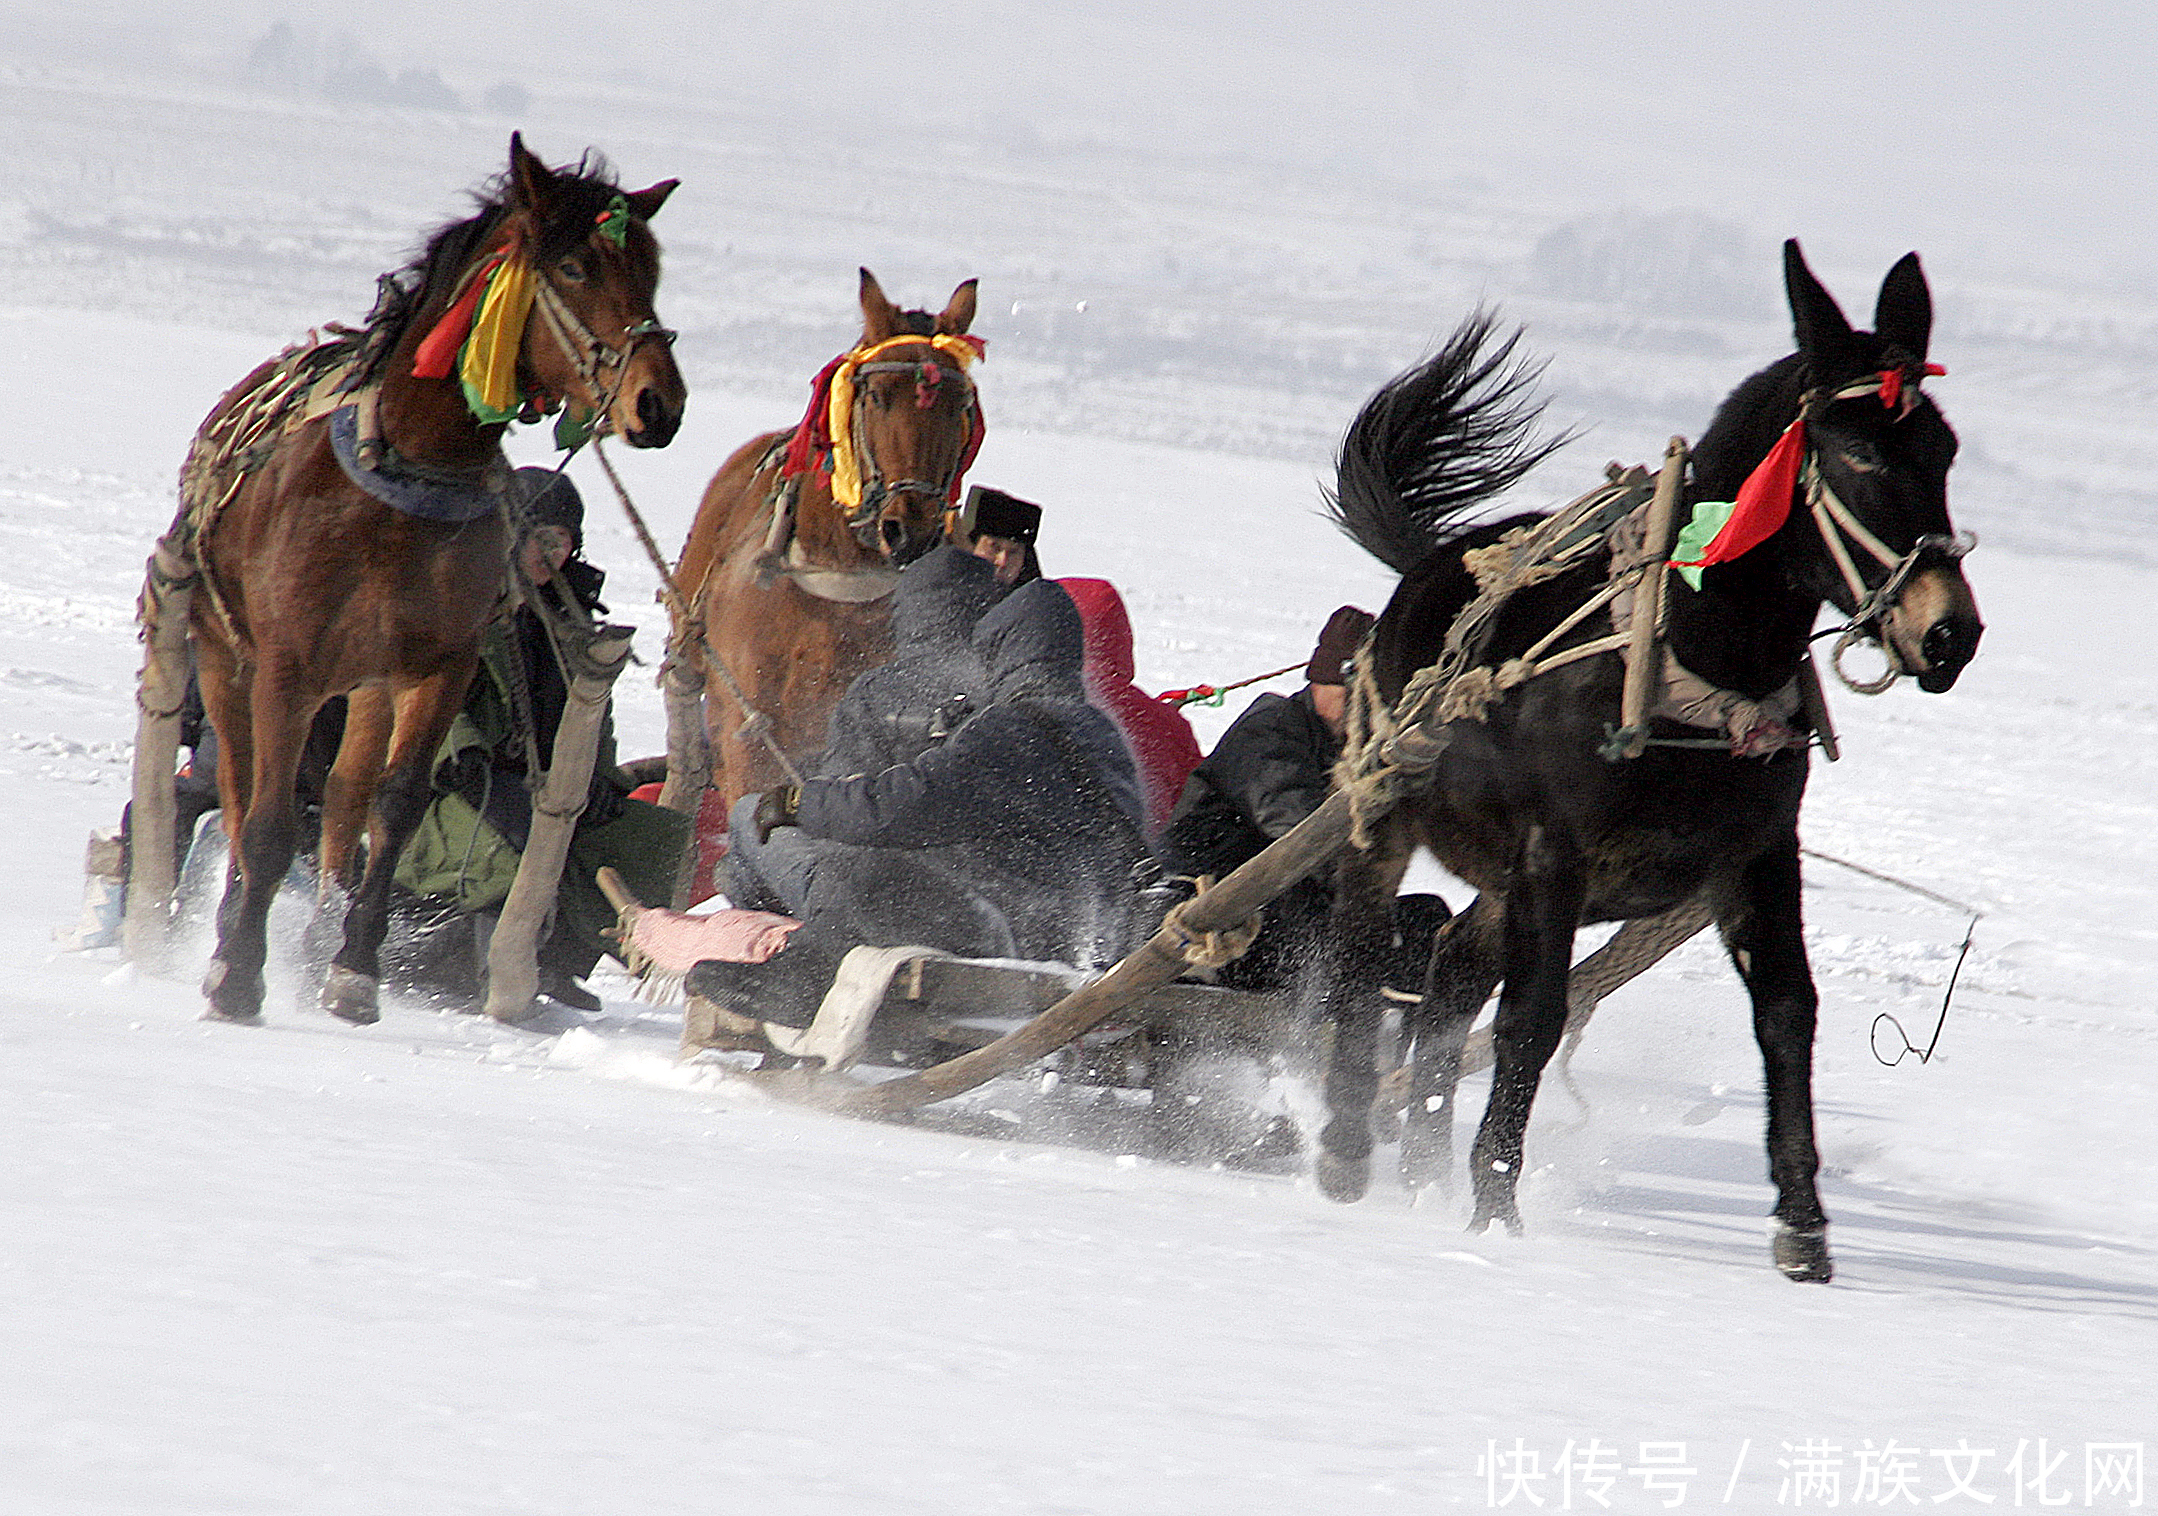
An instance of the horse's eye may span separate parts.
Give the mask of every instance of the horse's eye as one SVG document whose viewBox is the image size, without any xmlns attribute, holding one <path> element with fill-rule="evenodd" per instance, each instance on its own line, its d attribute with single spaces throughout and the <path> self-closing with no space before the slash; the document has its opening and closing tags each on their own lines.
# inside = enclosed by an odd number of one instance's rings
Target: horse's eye
<svg viewBox="0 0 2158 1516">
<path fill-rule="evenodd" d="M 1881 455 L 1871 443 L 1861 439 L 1854 439 L 1843 444 L 1839 450 L 1842 461 L 1855 472 L 1868 473 L 1879 471 L 1883 466 Z"/>
<path fill-rule="evenodd" d="M 583 263 L 575 257 L 566 257 L 558 262 L 556 270 L 564 279 L 575 284 L 583 284 L 588 276 Z"/>
</svg>

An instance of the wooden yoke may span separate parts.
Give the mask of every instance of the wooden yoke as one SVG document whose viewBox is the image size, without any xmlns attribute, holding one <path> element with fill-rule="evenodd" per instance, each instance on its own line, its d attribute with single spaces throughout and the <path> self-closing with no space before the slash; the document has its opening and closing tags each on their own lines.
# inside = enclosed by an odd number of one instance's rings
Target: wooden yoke
<svg viewBox="0 0 2158 1516">
<path fill-rule="evenodd" d="M 159 973 L 170 964 L 172 905 L 175 887 L 176 817 L 175 769 L 189 668 L 188 631 L 192 599 L 199 575 L 191 553 L 169 535 L 158 542 L 148 561 L 139 612 L 145 651 L 137 692 L 138 724 L 133 764 L 129 829 L 131 857 L 124 926 L 124 955 L 146 972 Z"/>
<path fill-rule="evenodd" d="M 603 718 L 615 683 L 631 651 L 630 629 L 602 625 L 580 646 L 572 641 L 562 649 L 573 675 L 544 781 L 534 799 L 528 841 L 489 947 L 487 1013 L 499 1021 L 513 1024 L 529 1016 L 538 987 L 537 953 L 540 934 L 552 912 L 577 819 L 586 807 Z M 569 628 L 561 627 L 557 636 L 575 636 Z"/>
</svg>

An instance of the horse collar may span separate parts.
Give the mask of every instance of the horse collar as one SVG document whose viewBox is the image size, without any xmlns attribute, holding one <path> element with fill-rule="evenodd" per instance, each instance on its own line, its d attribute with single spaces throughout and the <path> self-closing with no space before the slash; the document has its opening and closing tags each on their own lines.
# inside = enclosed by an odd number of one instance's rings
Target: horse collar
<svg viewBox="0 0 2158 1516">
<path fill-rule="evenodd" d="M 479 470 L 437 470 L 403 459 L 381 443 L 363 453 L 360 424 L 360 403 L 344 405 L 330 415 L 329 434 L 333 453 L 347 478 L 371 497 L 405 515 L 442 524 L 463 525 L 496 511 L 508 488 L 509 468 L 499 448 Z"/>
</svg>

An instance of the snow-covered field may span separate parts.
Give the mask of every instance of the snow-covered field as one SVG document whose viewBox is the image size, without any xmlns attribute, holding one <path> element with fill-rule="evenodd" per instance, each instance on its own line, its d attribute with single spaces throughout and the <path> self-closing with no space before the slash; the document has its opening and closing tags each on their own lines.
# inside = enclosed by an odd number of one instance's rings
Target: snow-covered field
<svg viewBox="0 0 2158 1516">
<path fill-rule="evenodd" d="M 323 32 L 265 51 L 274 6 L 149 25 L 125 6 L 1 7 L 0 108 L 12 159 L 0 204 L 0 831 L 0 1480 L 0 1513 L 1417 1512 L 1434 1509 L 2137 1508 L 2158 1476 L 2157 751 L 2158 288 L 2146 270 L 2151 132 L 2116 86 L 2148 22 L 2052 33 L 2068 62 L 1961 129 L 1814 69 L 1732 99 L 1720 133 L 1693 139 L 1636 68 L 1598 125 L 1558 95 L 1595 79 L 1550 17 L 1471 27 L 1492 67 L 1397 61 L 1420 33 L 1405 11 L 1359 44 L 1265 6 L 1251 28 L 1196 7 L 1111 7 L 1100 26 L 971 3 L 916 17 L 883 72 L 940 88 L 790 116 L 771 77 L 743 95 L 687 82 L 731 24 L 776 68 L 794 44 L 758 11 L 664 3 L 633 71 L 562 66 L 620 36 L 534 29 L 504 62 L 364 31 L 383 76 L 330 75 Z M 790 1108 L 673 1053 L 679 1018 L 605 979 L 606 1013 L 522 1032 L 398 1003 L 364 1031 L 303 1008 L 287 967 L 260 1030 L 201 1024 L 193 988 L 49 945 L 74 914 L 84 835 L 118 818 L 132 733 L 132 600 L 189 432 L 223 386 L 310 324 L 360 315 L 375 278 L 500 162 L 512 125 L 553 159 L 600 144 L 632 183 L 685 179 L 660 221 L 691 417 L 669 452 L 616 456 L 663 542 L 678 542 L 704 477 L 743 436 L 793 419 L 813 368 L 851 340 L 855 265 L 916 305 L 982 277 L 989 439 L 974 476 L 1048 503 L 1048 570 L 1114 578 L 1132 603 L 1144 685 L 1220 682 L 1291 661 L 1335 603 L 1381 604 L 1389 581 L 1313 514 L 1328 447 L 1361 396 L 1484 298 L 1549 354 L 1553 421 L 1591 428 L 1519 493 L 1541 504 L 1701 427 L 1727 387 L 1785 350 L 1773 248 L 1795 230 L 1857 319 L 1893 256 L 1920 245 L 1940 304 L 1935 392 L 1964 435 L 1956 509 L 1986 543 L 1968 566 L 1990 626 L 1978 660 L 1951 694 L 1837 699 L 1846 761 L 1816 770 L 1806 842 L 1984 911 L 1937 1057 L 1886 1068 L 1872 1050 L 1884 1012 L 1925 1043 L 1967 918 L 1828 864 L 1809 870 L 1809 929 L 1824 1000 L 1817 1084 L 1837 1283 L 1794 1288 L 1768 1266 L 1758 1065 L 1736 979 L 1696 943 L 1610 1001 L 1531 1127 L 1523 1240 L 1465 1236 L 1453 1201 L 1412 1208 L 1386 1175 L 1361 1206 L 1331 1207 L 1299 1178 L 1160 1162 L 1110 1097 L 1000 1083 L 911 1127 L 851 1123 Z M 1914 82 L 1964 104 L 2033 46 L 2007 7 L 1966 8 L 1957 70 Z M 579 464 L 617 617 L 657 629 L 651 576 L 596 473 Z M 1237 90 L 1300 50 L 1327 112 L 1230 139 Z M 1796 92 L 1821 151 L 1878 137 L 1915 155 L 1851 187 L 1769 119 Z M 1446 124 L 1549 64 L 1552 95 L 1489 143 Z M 658 696 L 633 672 L 621 691 L 627 750 L 658 750 Z M 1025 45 L 1034 25 L 1059 48 L 1100 47 L 1092 81 L 1050 76 Z M 1599 3 L 1577 39 L 1643 65 Z M 1394 160 L 1372 144 L 1411 116 L 1425 125 Z M 409 25 L 430 8 L 383 2 L 365 15 Z"/>
</svg>

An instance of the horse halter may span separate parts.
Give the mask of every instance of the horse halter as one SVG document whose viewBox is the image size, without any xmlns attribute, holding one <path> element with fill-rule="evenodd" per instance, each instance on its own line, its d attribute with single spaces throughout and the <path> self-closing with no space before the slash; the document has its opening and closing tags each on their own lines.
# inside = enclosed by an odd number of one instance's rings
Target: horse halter
<svg viewBox="0 0 2158 1516">
<path fill-rule="evenodd" d="M 847 525 L 864 547 L 876 547 L 878 520 L 888 501 L 910 493 L 948 502 L 980 442 L 981 422 L 976 389 L 966 369 L 979 352 L 978 340 L 942 334 L 926 336 L 904 334 L 854 351 L 838 362 L 830 387 L 830 423 L 836 441 L 843 411 L 849 455 L 843 457 L 835 445 L 832 470 L 834 499 L 847 507 Z M 911 374 L 915 380 L 914 409 L 931 410 L 946 384 L 957 384 L 967 434 L 951 466 L 939 480 L 884 479 L 881 464 L 869 442 L 865 408 L 857 403 L 857 382 L 866 376 Z M 935 358 L 904 360 L 878 356 L 900 347 L 925 344 L 953 362 L 950 368 Z"/>
<path fill-rule="evenodd" d="M 1801 471 L 1801 486 L 1817 531 L 1856 607 L 1844 624 L 1821 634 L 1837 636 L 1829 662 L 1840 681 L 1856 693 L 1871 695 L 1885 691 L 1899 678 L 1912 675 L 1879 623 L 1896 606 L 1908 581 L 1919 568 L 1935 562 L 1960 560 L 1976 546 L 1976 535 L 1967 531 L 1954 534 L 1929 533 L 1919 537 L 1908 552 L 1898 555 L 1867 529 L 1828 483 L 1819 465 L 1818 450 L 1808 435 Z M 1899 407 L 1898 421 L 1909 415 L 1916 403 L 1918 383 L 1897 366 L 1831 391 L 1811 390 L 1801 400 L 1801 422 L 1840 400 L 1879 396 L 1886 406 Z M 1871 680 L 1856 679 L 1842 667 L 1845 654 L 1862 640 L 1872 640 L 1886 659 L 1886 672 Z M 1879 585 L 1868 587 L 1854 558 L 1853 547 L 1861 549 L 1887 571 Z"/>
<path fill-rule="evenodd" d="M 672 348 L 678 334 L 652 316 L 624 328 L 624 345 L 619 348 L 600 339 L 557 292 L 550 276 L 542 275 L 535 283 L 534 307 L 594 402 L 594 425 L 603 427 L 626 377 L 628 365 L 642 344 L 651 339 Z"/>
</svg>

